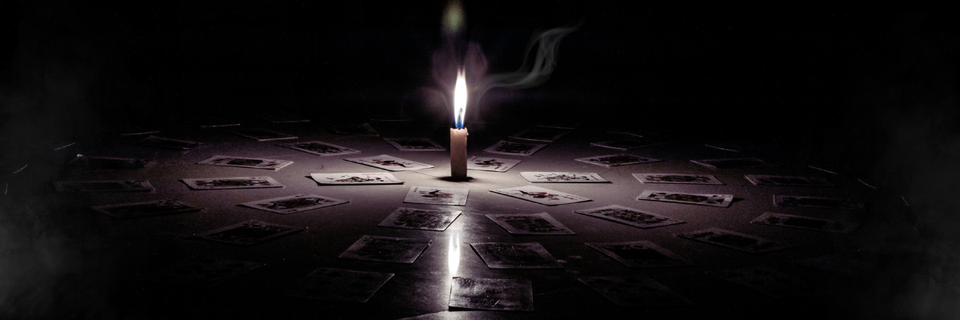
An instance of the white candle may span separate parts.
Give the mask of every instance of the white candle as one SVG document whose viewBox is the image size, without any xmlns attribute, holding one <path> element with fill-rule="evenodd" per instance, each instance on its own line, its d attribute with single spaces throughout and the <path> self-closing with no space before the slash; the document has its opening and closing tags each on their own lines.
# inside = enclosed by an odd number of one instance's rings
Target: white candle
<svg viewBox="0 0 960 320">
<path fill-rule="evenodd" d="M 451 152 L 451 177 L 454 179 L 463 180 L 467 178 L 467 140 L 468 132 L 463 123 L 463 119 L 467 103 L 467 92 L 464 75 L 463 71 L 459 71 L 454 94 L 454 118 L 455 128 L 451 128 L 450 134 L 451 146 L 450 148 Z"/>
</svg>

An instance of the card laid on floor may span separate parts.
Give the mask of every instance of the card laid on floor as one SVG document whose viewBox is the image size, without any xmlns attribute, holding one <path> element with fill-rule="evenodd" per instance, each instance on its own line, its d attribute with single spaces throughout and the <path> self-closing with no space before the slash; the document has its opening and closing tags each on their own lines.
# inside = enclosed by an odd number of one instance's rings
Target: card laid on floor
<svg viewBox="0 0 960 320">
<path fill-rule="evenodd" d="M 557 191 L 535 186 L 519 186 L 519 187 L 496 189 L 489 190 L 492 192 L 533 202 L 549 206 L 591 201 L 589 198 Z"/>
<path fill-rule="evenodd" d="M 416 208 L 400 207 L 393 212 L 384 220 L 378 225 L 385 227 L 426 230 L 443 231 L 458 218 L 462 211 L 448 210 L 424 209 Z"/>
<path fill-rule="evenodd" d="M 393 277 L 394 273 L 384 273 L 328 268 L 318 268 L 299 281 L 296 285 L 285 293 L 286 296 L 321 300 L 362 303 L 367 301 L 387 282 Z"/>
<path fill-rule="evenodd" d="M 333 132 L 337 134 L 345 135 L 366 136 L 378 136 L 379 134 L 367 123 L 356 125 L 344 125 L 330 126 L 329 129 Z"/>
<path fill-rule="evenodd" d="M 675 234 L 679 237 L 708 243 L 733 249 L 751 253 L 765 253 L 785 249 L 790 247 L 778 242 L 754 236 L 716 228 L 708 228 L 705 229 Z"/>
<path fill-rule="evenodd" d="M 284 186 L 272 178 L 267 176 L 249 176 L 247 177 L 234 177 L 212 178 L 187 178 L 180 179 L 192 189 L 199 190 L 241 189 L 252 188 L 281 188 Z"/>
<path fill-rule="evenodd" d="M 210 288 L 218 285 L 224 282 L 266 265 L 258 262 L 225 259 L 206 256 L 200 256 L 174 262 L 158 272 L 157 276 L 152 279 L 161 283 L 203 288 Z"/>
<path fill-rule="evenodd" d="M 802 196 L 792 195 L 774 195 L 774 204 L 778 206 L 808 207 L 813 208 L 818 208 L 839 209 L 864 211 L 865 207 L 863 203 L 849 199 L 825 197 Z"/>
<path fill-rule="evenodd" d="M 586 245 L 630 267 L 637 268 L 670 267 L 689 266 L 693 265 L 693 263 L 649 241 L 632 241 L 630 242 L 600 243 L 586 243 Z"/>
<path fill-rule="evenodd" d="M 542 142 L 552 142 L 569 133 L 571 130 L 543 127 L 537 127 L 525 130 L 509 137 L 510 139 L 524 140 Z"/>
<path fill-rule="evenodd" d="M 523 156 L 529 156 L 533 154 L 546 146 L 548 144 L 540 143 L 516 142 L 503 140 L 483 150 L 485 152 L 500 154 Z"/>
<path fill-rule="evenodd" d="M 783 176 L 773 175 L 745 175 L 746 179 L 755 185 L 762 186 L 799 186 L 822 187 L 831 187 L 835 186 L 824 178 L 820 177 Z"/>
<path fill-rule="evenodd" d="M 814 288 L 810 285 L 799 279 L 785 274 L 772 268 L 763 266 L 717 271 L 707 271 L 721 278 L 739 285 L 776 298 L 801 297 L 815 294 Z"/>
<path fill-rule="evenodd" d="M 875 264 L 838 255 L 829 255 L 795 261 L 795 264 L 823 271 L 837 274 L 853 278 L 870 281 L 875 281 L 881 278 L 881 273 L 879 267 Z"/>
<path fill-rule="evenodd" d="M 299 137 L 291 135 L 271 130 L 259 128 L 238 128 L 227 130 L 227 132 L 248 138 L 259 141 L 264 141 L 287 140 L 296 139 Z"/>
<path fill-rule="evenodd" d="M 662 161 L 663 160 L 646 157 L 642 157 L 629 154 L 613 154 L 611 155 L 604 155 L 592 157 L 580 158 L 574 160 L 586 163 L 607 167 L 613 167 L 637 164 L 649 163 Z"/>
<path fill-rule="evenodd" d="M 157 162 L 152 160 L 139 158 L 125 158 L 111 157 L 89 156 L 79 154 L 67 164 L 76 167 L 99 169 L 130 169 L 147 167 L 155 164 Z"/>
<path fill-rule="evenodd" d="M 509 159 L 495 157 L 478 157 L 474 156 L 467 160 L 467 170 L 479 170 L 486 171 L 503 172 L 507 171 L 522 161 L 521 160 Z"/>
<path fill-rule="evenodd" d="M 207 116 L 200 115 L 189 118 L 186 121 L 202 128 L 232 127 L 235 126 L 240 126 L 240 122 L 234 119 L 228 117 L 212 116 Z"/>
<path fill-rule="evenodd" d="M 307 142 L 302 142 L 282 143 L 276 145 L 288 148 L 316 155 L 323 157 L 328 156 L 334 156 L 360 153 L 359 150 L 349 148 L 337 145 L 319 141 L 311 141 Z"/>
<path fill-rule="evenodd" d="M 217 155 L 198 162 L 198 164 L 207 165 L 237 167 L 272 170 L 278 170 L 294 163 L 293 161 L 272 159 L 228 156 Z"/>
<path fill-rule="evenodd" d="M 174 139 L 155 136 L 151 135 L 137 142 L 136 144 L 141 146 L 166 149 L 181 150 L 189 150 L 201 146 L 202 143 L 191 141 Z"/>
<path fill-rule="evenodd" d="M 499 225 L 511 234 L 528 235 L 571 235 L 575 233 L 545 212 L 540 213 L 526 214 L 486 214 L 487 217 Z"/>
<path fill-rule="evenodd" d="M 746 168 L 768 166 L 769 164 L 758 158 L 731 158 L 729 159 L 711 159 L 691 160 L 691 162 L 705 166 L 714 169 L 737 168 Z"/>
<path fill-rule="evenodd" d="M 457 205 L 461 206 L 466 204 L 467 196 L 468 198 L 469 189 L 448 188 L 439 188 L 431 187 L 415 186 L 410 188 L 404 200 L 405 203 L 431 204 L 442 205 Z"/>
<path fill-rule="evenodd" d="M 303 229 L 290 226 L 279 225 L 256 220 L 250 220 L 193 235 L 196 237 L 207 240 L 217 242 L 234 245 L 247 246 L 256 244 L 302 231 Z"/>
<path fill-rule="evenodd" d="M 365 235 L 339 256 L 341 258 L 385 262 L 412 264 L 427 248 L 431 244 L 431 240 L 427 238 L 398 238 Z"/>
<path fill-rule="evenodd" d="M 721 185 L 725 184 L 712 175 L 694 174 L 657 173 L 633 173 L 634 177 L 643 183 L 681 184 L 692 184 L 715 185 Z"/>
<path fill-rule="evenodd" d="M 520 172 L 520 175 L 527 180 L 534 183 L 609 183 L 610 181 L 603 179 L 599 174 L 590 172 Z"/>
<path fill-rule="evenodd" d="M 640 138 L 629 138 L 627 139 L 622 139 L 609 141 L 597 142 L 589 143 L 593 146 L 615 149 L 620 150 L 629 150 L 650 147 L 662 145 L 664 143 L 656 142 Z"/>
<path fill-rule="evenodd" d="M 533 304 L 533 294 L 531 281 L 526 279 L 498 279 L 454 277 L 451 286 L 449 302 L 449 307 L 471 309 L 507 311 L 534 311 Z"/>
<path fill-rule="evenodd" d="M 530 243 L 472 243 L 470 244 L 490 269 L 532 269 L 555 268 L 562 268 L 562 266 L 543 246 L 535 242 Z"/>
<path fill-rule="evenodd" d="M 99 206 L 92 207 L 92 209 L 103 214 L 116 218 L 133 218 L 160 215 L 200 211 L 203 207 L 199 207 L 174 199 L 159 200 Z"/>
<path fill-rule="evenodd" d="M 390 171 L 408 171 L 433 168 L 434 166 L 418 162 L 395 157 L 387 155 L 378 155 L 380 156 L 375 156 L 359 158 L 345 158 L 344 160 L 356 163 L 370 166 Z"/>
<path fill-rule="evenodd" d="M 849 233 L 860 224 L 856 222 L 848 222 L 808 217 L 771 212 L 767 212 L 752 221 L 750 223 L 803 229 L 837 233 Z"/>
<path fill-rule="evenodd" d="M 357 185 L 380 184 L 403 184 L 403 181 L 398 179 L 390 173 L 378 172 L 374 172 L 372 173 L 311 173 L 311 178 L 321 185 Z"/>
<path fill-rule="evenodd" d="M 146 180 L 106 180 L 102 181 L 57 181 L 53 182 L 56 191 L 59 192 L 151 192 L 155 188 Z"/>
<path fill-rule="evenodd" d="M 384 138 L 384 140 L 391 144 L 400 151 L 445 151 L 446 149 L 428 138 Z"/>
<path fill-rule="evenodd" d="M 668 307 L 692 305 L 693 303 L 662 284 L 648 277 L 640 275 L 622 276 L 578 277 L 577 280 L 593 289 L 618 306 L 647 308 L 654 307 Z"/>
<path fill-rule="evenodd" d="M 637 197 L 638 200 L 656 201 L 689 204 L 722 207 L 728 207 L 733 200 L 733 195 L 725 194 L 697 194 L 677 192 L 650 190 L 646 190 Z"/>
<path fill-rule="evenodd" d="M 684 223 L 684 221 L 643 211 L 636 209 L 618 205 L 612 205 L 591 209 L 577 210 L 573 212 L 621 223 L 640 228 L 645 229 Z"/>
<path fill-rule="evenodd" d="M 261 119 L 268 122 L 273 123 L 279 124 L 284 123 L 303 123 L 310 122 L 310 119 L 309 119 L 296 115 L 280 111 L 276 111 L 272 112 L 265 112 L 254 114 Z"/>
<path fill-rule="evenodd" d="M 349 201 L 328 197 L 311 194 L 297 194 L 293 195 L 273 198 L 242 203 L 240 205 L 256 209 L 268 211 L 281 214 L 289 214 L 322 208 L 349 203 Z"/>
</svg>

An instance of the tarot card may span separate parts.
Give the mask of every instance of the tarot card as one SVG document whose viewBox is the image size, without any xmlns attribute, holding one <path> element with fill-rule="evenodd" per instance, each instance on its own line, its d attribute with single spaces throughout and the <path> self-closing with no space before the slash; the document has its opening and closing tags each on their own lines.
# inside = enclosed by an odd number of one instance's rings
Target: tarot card
<svg viewBox="0 0 960 320">
<path fill-rule="evenodd" d="M 140 126 L 136 125 L 127 125 L 122 127 L 115 130 L 111 130 L 112 132 L 117 134 L 121 136 L 135 136 L 155 134 L 161 131 L 151 127 Z"/>
<path fill-rule="evenodd" d="M 390 171 L 408 171 L 425 169 L 434 167 L 434 166 L 418 162 L 395 157 L 387 155 L 378 155 L 380 156 L 375 156 L 360 158 L 345 158 L 344 160 L 356 163 L 370 166 Z"/>
<path fill-rule="evenodd" d="M 240 126 L 240 122 L 233 119 L 223 117 L 211 116 L 199 116 L 188 119 L 187 122 L 194 124 L 202 128 L 229 127 L 236 126 Z"/>
<path fill-rule="evenodd" d="M 310 141 L 308 142 L 299 142 L 276 144 L 279 146 L 305 152 L 323 157 L 328 156 L 334 156 L 360 153 L 360 151 L 353 149 L 333 144 L 317 141 Z"/>
<path fill-rule="evenodd" d="M 634 177 L 643 183 L 683 184 L 724 185 L 714 175 L 690 174 L 658 173 L 657 173 L 633 173 Z"/>
<path fill-rule="evenodd" d="M 356 125 L 346 125 L 330 126 L 329 129 L 333 132 L 337 134 L 345 135 L 366 136 L 379 136 L 379 134 L 367 123 Z"/>
<path fill-rule="evenodd" d="M 259 169 L 278 170 L 294 163 L 293 161 L 272 159 L 228 156 L 217 155 L 198 162 L 198 164 L 207 165 L 238 167 Z"/>
<path fill-rule="evenodd" d="M 509 137 L 510 139 L 524 140 L 542 142 L 552 142 L 569 133 L 572 130 L 568 130 L 545 127 L 537 127 L 529 129 L 523 131 Z"/>
<path fill-rule="evenodd" d="M 674 267 L 683 266 L 691 266 L 693 263 L 649 241 L 633 241 L 629 242 L 603 243 L 586 243 L 586 245 L 632 268 Z"/>
<path fill-rule="evenodd" d="M 766 149 L 775 148 L 774 145 L 765 144 L 743 143 L 732 142 L 730 143 L 713 143 L 705 144 L 705 146 L 711 148 L 725 151 L 738 153 L 745 152 L 757 151 Z"/>
<path fill-rule="evenodd" d="M 250 176 L 246 177 L 234 177 L 212 178 L 202 178 L 180 179 L 192 189 L 199 190 L 241 189 L 252 188 L 281 188 L 284 186 L 272 178 L 267 176 Z"/>
<path fill-rule="evenodd" d="M 809 296 L 815 294 L 813 287 L 799 279 L 782 273 L 769 267 L 758 266 L 745 268 L 719 271 L 709 271 L 707 272 L 726 280 L 776 298 L 784 298 Z"/>
<path fill-rule="evenodd" d="M 780 250 L 788 248 L 787 246 L 775 241 L 769 240 L 754 236 L 716 228 L 708 228 L 705 229 L 675 234 L 679 237 L 708 243 L 729 248 L 751 253 L 763 253 Z"/>
<path fill-rule="evenodd" d="M 289 214 L 343 204 L 349 203 L 349 201 L 328 197 L 311 194 L 295 194 L 297 195 L 285 196 L 243 203 L 239 204 L 248 207 L 272 212 L 282 214 Z"/>
<path fill-rule="evenodd" d="M 849 233 L 859 225 L 859 223 L 853 222 L 848 222 L 799 216 L 780 213 L 767 212 L 752 221 L 750 223 L 804 229 L 828 232 L 837 233 Z"/>
<path fill-rule="evenodd" d="M 723 207 L 729 207 L 729 206 L 733 199 L 733 195 L 725 194 L 698 194 L 674 192 L 650 190 L 646 190 L 636 198 L 638 200 L 657 201 L 678 203 L 710 206 Z"/>
<path fill-rule="evenodd" d="M 852 210 L 862 211 L 866 209 L 862 202 L 847 199 L 824 197 L 803 196 L 789 195 L 774 195 L 774 204 L 778 206 L 790 206 L 799 207 L 822 208 Z"/>
<path fill-rule="evenodd" d="M 507 171 L 516 165 L 521 162 L 521 160 L 487 157 L 478 157 L 474 156 L 467 160 L 467 170 L 479 170 L 486 171 L 503 172 Z"/>
<path fill-rule="evenodd" d="M 529 156 L 533 154 L 546 146 L 547 144 L 538 143 L 516 142 L 503 140 L 483 150 L 485 152 L 500 154 L 524 156 Z"/>
<path fill-rule="evenodd" d="M 837 255 L 828 255 L 819 257 L 795 261 L 796 264 L 807 267 L 862 280 L 873 281 L 877 280 L 882 276 L 879 267 L 874 264 Z"/>
<path fill-rule="evenodd" d="M 640 138 L 630 138 L 624 139 L 610 141 L 596 142 L 590 144 L 593 146 L 595 146 L 620 150 L 629 150 L 650 147 L 661 145 L 664 143 L 651 141 Z"/>
<path fill-rule="evenodd" d="M 659 159 L 650 158 L 627 154 L 614 154 L 610 155 L 604 155 L 592 157 L 580 158 L 574 160 L 586 163 L 607 167 L 613 167 L 637 164 L 650 163 L 663 161 Z"/>
<path fill-rule="evenodd" d="M 466 204 L 467 196 L 468 198 L 469 189 L 448 188 L 440 188 L 416 186 L 409 190 L 404 200 L 405 203 L 433 204 L 442 205 L 457 205 L 461 206 Z"/>
<path fill-rule="evenodd" d="M 139 158 L 124 158 L 110 157 L 88 156 L 79 154 L 67 164 L 69 165 L 77 167 L 101 169 L 123 169 L 142 168 L 153 165 L 157 162 L 152 160 Z"/>
<path fill-rule="evenodd" d="M 610 181 L 603 179 L 599 174 L 590 172 L 521 172 L 520 175 L 527 180 L 533 183 L 609 183 Z"/>
<path fill-rule="evenodd" d="M 292 288 L 286 292 L 287 296 L 311 299 L 348 302 L 366 302 L 387 282 L 393 277 L 394 273 L 384 273 L 328 268 L 318 268 L 309 274 Z"/>
<path fill-rule="evenodd" d="M 224 282 L 261 267 L 266 264 L 256 262 L 232 260 L 203 256 L 179 261 L 171 264 L 161 271 L 153 280 L 163 283 L 167 283 L 184 286 L 204 288 L 210 288 L 218 285 Z"/>
<path fill-rule="evenodd" d="M 138 145 L 142 146 L 178 150 L 189 150 L 201 146 L 202 144 L 198 142 L 165 138 L 151 135 L 137 142 Z"/>
<path fill-rule="evenodd" d="M 53 183 L 57 192 L 151 192 L 155 188 L 146 180 L 105 180 L 103 181 L 56 181 Z"/>
<path fill-rule="evenodd" d="M 341 258 L 385 262 L 412 264 L 427 248 L 431 244 L 432 240 L 424 238 L 397 238 L 365 235 L 351 246 L 339 256 Z"/>
<path fill-rule="evenodd" d="M 799 186 L 822 187 L 831 187 L 834 185 L 821 177 L 782 176 L 774 175 L 745 175 L 746 179 L 755 185 L 762 186 Z"/>
<path fill-rule="evenodd" d="M 534 242 L 530 243 L 472 243 L 470 244 L 490 269 L 533 269 L 556 268 L 562 268 L 562 265 L 544 248 L 539 243 Z"/>
<path fill-rule="evenodd" d="M 577 280 L 593 289 L 618 306 L 647 308 L 654 307 L 668 307 L 692 305 L 693 303 L 662 284 L 648 277 L 640 275 L 622 276 L 578 277 Z"/>
<path fill-rule="evenodd" d="M 175 199 L 167 199 L 162 200 L 99 206 L 94 206 L 92 209 L 103 214 L 116 218 L 133 218 L 160 215 L 200 211 L 204 208 L 191 205 Z"/>
<path fill-rule="evenodd" d="M 193 235 L 202 239 L 211 241 L 234 245 L 247 246 L 256 244 L 295 233 L 302 231 L 304 229 L 269 223 L 257 220 L 250 220 Z"/>
<path fill-rule="evenodd" d="M 809 168 L 823 172 L 824 172 L 835 175 L 839 175 L 839 173 L 829 170 L 815 166 L 812 165 L 808 165 Z"/>
<path fill-rule="evenodd" d="M 428 138 L 385 138 L 383 139 L 401 151 L 445 151 L 446 149 Z"/>
<path fill-rule="evenodd" d="M 684 223 L 684 221 L 668 217 L 642 211 L 637 209 L 616 205 L 573 211 L 576 213 L 582 214 L 608 220 L 633 226 L 638 228 L 645 229 Z"/>
<path fill-rule="evenodd" d="M 607 131 L 607 133 L 631 136 L 639 138 L 643 138 L 645 136 L 649 136 L 655 133 L 656 132 L 646 132 L 638 130 L 628 129 L 624 129 L 626 130 L 613 130 Z"/>
<path fill-rule="evenodd" d="M 533 298 L 532 281 L 525 279 L 498 279 L 453 277 L 448 307 L 471 309 L 506 311 L 534 311 L 533 304 Z"/>
<path fill-rule="evenodd" d="M 379 184 L 403 184 L 403 181 L 398 179 L 390 173 L 378 172 L 372 173 L 311 173 L 311 178 L 321 185 L 356 185 Z"/>
<path fill-rule="evenodd" d="M 492 192 L 525 200 L 549 206 L 591 201 L 589 198 L 561 192 L 535 186 L 522 186 L 510 188 L 496 189 L 489 190 Z"/>
<path fill-rule="evenodd" d="M 239 128 L 235 129 L 229 130 L 227 132 L 248 138 L 259 141 L 266 141 L 285 140 L 296 139 L 299 137 L 291 135 L 270 130 L 259 128 Z"/>
<path fill-rule="evenodd" d="M 732 158 L 730 159 L 711 159 L 691 160 L 691 162 L 705 166 L 714 169 L 737 168 L 746 168 L 768 166 L 769 164 L 758 158 Z"/>
<path fill-rule="evenodd" d="M 545 212 L 530 214 L 487 214 L 486 216 L 502 227 L 511 234 L 530 235 L 571 235 L 575 233 Z"/>
<path fill-rule="evenodd" d="M 385 227 L 441 231 L 445 230 L 450 225 L 460 216 L 461 211 L 447 210 L 424 209 L 416 208 L 400 207 L 393 212 L 384 220 L 378 225 Z"/>
<path fill-rule="evenodd" d="M 265 121 L 272 123 L 278 124 L 285 123 L 304 123 L 309 122 L 312 120 L 303 117 L 280 111 L 274 111 L 272 112 L 263 112 L 255 115 L 257 116 Z"/>
</svg>

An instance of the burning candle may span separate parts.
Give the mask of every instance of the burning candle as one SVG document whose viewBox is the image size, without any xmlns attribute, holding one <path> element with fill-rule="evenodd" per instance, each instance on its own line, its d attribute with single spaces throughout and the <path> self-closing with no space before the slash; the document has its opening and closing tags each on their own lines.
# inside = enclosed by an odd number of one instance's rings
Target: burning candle
<svg viewBox="0 0 960 320">
<path fill-rule="evenodd" d="M 451 128 L 450 132 L 451 148 L 451 178 L 464 181 L 467 177 L 467 140 L 468 132 L 463 123 L 467 101 L 467 92 L 464 74 L 461 69 L 458 74 L 454 92 L 454 122 L 455 128 Z"/>
</svg>

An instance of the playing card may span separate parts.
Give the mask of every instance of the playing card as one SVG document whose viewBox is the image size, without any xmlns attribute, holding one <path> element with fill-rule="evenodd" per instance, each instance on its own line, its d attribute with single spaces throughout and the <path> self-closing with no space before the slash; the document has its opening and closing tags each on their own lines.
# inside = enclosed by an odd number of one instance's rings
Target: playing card
<svg viewBox="0 0 960 320">
<path fill-rule="evenodd" d="M 379 184 L 403 184 L 403 181 L 398 179 L 390 173 L 378 172 L 372 173 L 311 173 L 311 178 L 321 185 L 356 185 Z"/>
<path fill-rule="evenodd" d="M 762 186 L 800 186 L 823 187 L 832 187 L 833 185 L 824 178 L 820 177 L 781 176 L 775 175 L 745 175 L 746 179 L 755 185 Z"/>
<path fill-rule="evenodd" d="M 643 183 L 683 184 L 724 185 L 714 175 L 690 174 L 659 173 L 633 173 L 634 177 Z"/>
<path fill-rule="evenodd" d="M 486 217 L 492 220 L 511 234 L 532 235 L 569 235 L 576 234 L 545 212 L 540 213 L 526 214 L 487 214 Z"/>
<path fill-rule="evenodd" d="M 175 199 L 165 199 L 163 200 L 117 204 L 91 207 L 92 209 L 103 214 L 116 218 L 131 218 L 178 213 L 193 212 L 202 210 L 203 208 L 191 205 Z"/>
<path fill-rule="evenodd" d="M 543 127 L 530 128 L 509 137 L 510 139 L 524 140 L 542 142 L 552 142 L 569 133 L 571 130 Z"/>
<path fill-rule="evenodd" d="M 361 303 L 366 302 L 388 281 L 393 277 L 394 273 L 382 273 L 329 268 L 318 268 L 301 280 L 292 288 L 284 294 L 288 296 L 312 299 Z"/>
<path fill-rule="evenodd" d="M 237 128 L 235 129 L 227 130 L 227 132 L 259 141 L 266 141 L 285 140 L 296 139 L 299 137 L 271 130 L 259 128 Z"/>
<path fill-rule="evenodd" d="M 208 165 L 238 167 L 259 169 L 278 170 L 294 163 L 293 161 L 272 159 L 240 157 L 216 155 L 199 162 L 197 164 Z"/>
<path fill-rule="evenodd" d="M 510 188 L 495 189 L 489 190 L 492 192 L 550 206 L 590 201 L 592 201 L 588 198 L 535 186 L 521 186 Z"/>
<path fill-rule="evenodd" d="M 650 147 L 661 145 L 664 143 L 651 141 L 641 138 L 630 138 L 626 139 L 622 139 L 609 141 L 597 142 L 589 143 L 593 146 L 615 149 L 620 150 L 629 150 Z"/>
<path fill-rule="evenodd" d="M 57 181 L 53 182 L 56 191 L 59 192 L 151 192 L 155 188 L 146 180 L 106 180 L 102 181 Z"/>
<path fill-rule="evenodd" d="M 349 203 L 349 201 L 328 197 L 311 194 L 295 194 L 297 195 L 286 196 L 241 203 L 240 205 L 248 207 L 272 212 L 282 214 L 289 214 L 316 209 L 343 204 Z"/>
<path fill-rule="evenodd" d="M 330 156 L 334 156 L 359 153 L 361 151 L 333 144 L 317 141 L 310 141 L 308 142 L 297 142 L 276 144 L 279 146 L 305 152 L 323 157 Z"/>
<path fill-rule="evenodd" d="M 625 224 L 644 229 L 684 223 L 684 221 L 643 211 L 637 209 L 616 205 L 608 206 L 590 209 L 578 210 L 573 212 L 612 221 Z"/>
<path fill-rule="evenodd" d="M 718 271 L 709 271 L 707 272 L 734 283 L 771 296 L 777 298 L 801 297 L 815 294 L 813 287 L 799 279 L 789 276 L 771 268 L 762 266 L 744 268 Z"/>
<path fill-rule="evenodd" d="M 243 222 L 193 235 L 196 237 L 211 241 L 234 245 L 247 246 L 256 244 L 302 231 L 304 229 L 269 223 L 257 220 L 250 220 Z"/>
<path fill-rule="evenodd" d="M 467 170 L 476 170 L 500 172 L 505 172 L 521 162 L 521 160 L 487 157 L 478 157 L 474 156 L 467 160 Z"/>
<path fill-rule="evenodd" d="M 827 255 L 813 258 L 795 261 L 796 264 L 807 267 L 862 280 L 873 281 L 880 279 L 881 275 L 880 269 L 877 265 L 870 263 L 842 256 L 834 255 Z"/>
<path fill-rule="evenodd" d="M 534 311 L 533 304 L 533 294 L 531 281 L 526 279 L 494 279 L 453 277 L 448 307 L 487 310 L 510 311 Z"/>
<path fill-rule="evenodd" d="M 705 166 L 713 169 L 736 168 L 744 168 L 768 166 L 769 164 L 758 158 L 732 158 L 730 159 L 711 159 L 691 160 L 691 162 Z"/>
<path fill-rule="evenodd" d="M 778 206 L 786 206 L 803 207 L 836 209 L 853 210 L 863 211 L 866 208 L 862 202 L 847 199 L 824 197 L 803 196 L 789 195 L 774 195 L 774 204 Z"/>
<path fill-rule="evenodd" d="M 611 155 L 604 155 L 592 157 L 580 158 L 573 160 L 606 167 L 613 167 L 646 163 L 659 162 L 663 160 L 627 154 L 613 154 Z"/>
<path fill-rule="evenodd" d="M 338 257 L 342 258 L 383 262 L 412 264 L 432 242 L 430 239 L 422 238 L 397 238 L 365 235 L 352 245 Z"/>
<path fill-rule="evenodd" d="M 757 151 L 767 149 L 775 148 L 775 145 L 763 144 L 747 143 L 729 142 L 722 142 L 720 143 L 713 143 L 705 144 L 705 146 L 711 148 L 725 151 L 738 153 L 743 152 Z"/>
<path fill-rule="evenodd" d="M 278 124 L 285 123 L 303 123 L 310 122 L 310 119 L 305 118 L 300 116 L 280 111 L 274 111 L 270 112 L 265 112 L 254 114 L 265 121 Z"/>
<path fill-rule="evenodd" d="M 751 222 L 751 223 L 812 230 L 837 233 L 849 233 L 859 225 L 859 223 L 853 222 L 847 222 L 799 216 L 780 213 L 766 212 Z"/>
<path fill-rule="evenodd" d="M 94 156 L 88 156 L 79 154 L 67 164 L 69 165 L 77 167 L 100 169 L 121 169 L 142 168 L 153 165 L 157 162 L 148 159 L 132 158 L 104 157 Z"/>
<path fill-rule="evenodd" d="M 393 212 L 379 224 L 379 226 L 388 227 L 426 230 L 443 231 L 458 218 L 462 211 L 412 208 L 400 207 Z"/>
<path fill-rule="evenodd" d="M 203 144 L 197 142 L 160 137 L 151 135 L 137 142 L 137 144 L 141 146 L 159 148 L 179 150 L 189 150 L 200 146 Z"/>
<path fill-rule="evenodd" d="M 520 175 L 527 180 L 533 183 L 609 183 L 609 181 L 602 178 L 599 174 L 590 172 L 520 172 Z"/>
<path fill-rule="evenodd" d="M 387 155 L 378 155 L 380 156 L 375 156 L 360 158 L 345 158 L 344 160 L 374 167 L 390 171 L 408 171 L 433 168 L 434 166 L 414 161 L 399 158 Z"/>
<path fill-rule="evenodd" d="M 625 307 L 640 307 L 644 308 L 659 307 L 670 307 L 692 305 L 693 303 L 662 284 L 648 277 L 640 275 L 622 276 L 579 277 L 576 279 L 593 289 L 618 306 Z"/>
<path fill-rule="evenodd" d="M 544 248 L 538 243 L 535 242 L 531 243 L 472 243 L 470 244 L 490 269 L 532 269 L 555 268 L 562 268 L 562 265 Z"/>
<path fill-rule="evenodd" d="M 538 143 L 516 142 L 502 140 L 495 144 L 483 150 L 485 152 L 500 154 L 524 156 L 530 156 L 547 145 L 548 144 Z"/>
<path fill-rule="evenodd" d="M 586 245 L 630 267 L 637 268 L 668 267 L 688 266 L 693 265 L 693 263 L 649 241 L 632 241 L 630 242 L 600 243 L 586 243 Z"/>
<path fill-rule="evenodd" d="M 201 256 L 175 262 L 167 266 L 158 272 L 157 276 L 152 279 L 160 283 L 202 288 L 210 288 L 218 285 L 224 282 L 266 265 L 258 262 L 231 260 L 205 256 Z"/>
<path fill-rule="evenodd" d="M 239 189 L 252 188 L 281 188 L 284 186 L 272 178 L 267 176 L 249 176 L 247 177 L 234 177 L 212 178 L 186 178 L 181 180 L 192 189 L 199 190 Z"/>
<path fill-rule="evenodd" d="M 446 149 L 431 140 L 427 138 L 385 138 L 383 139 L 401 151 L 445 151 Z"/>
<path fill-rule="evenodd" d="M 716 228 L 707 228 L 707 229 L 692 231 L 676 234 L 679 237 L 708 243 L 729 248 L 751 253 L 763 253 L 780 250 L 788 248 L 786 245 L 773 241 L 754 236 Z"/>
<path fill-rule="evenodd" d="M 187 119 L 186 121 L 202 128 L 229 127 L 235 126 L 239 126 L 240 122 L 230 118 L 215 116 L 206 116 L 200 115 Z"/>
<path fill-rule="evenodd" d="M 728 207 L 733 199 L 733 195 L 725 194 L 698 194 L 674 192 L 650 190 L 646 190 L 637 197 L 637 200 L 657 201 L 678 203 L 710 206 L 723 207 Z"/>
<path fill-rule="evenodd" d="M 330 126 L 329 129 L 333 132 L 337 134 L 345 135 L 368 136 L 378 136 L 379 134 L 367 123 L 356 125 L 346 125 Z"/>
<path fill-rule="evenodd" d="M 415 186 L 410 188 L 404 200 L 405 203 L 433 204 L 442 205 L 465 205 L 470 189 L 443 188 Z"/>
</svg>

